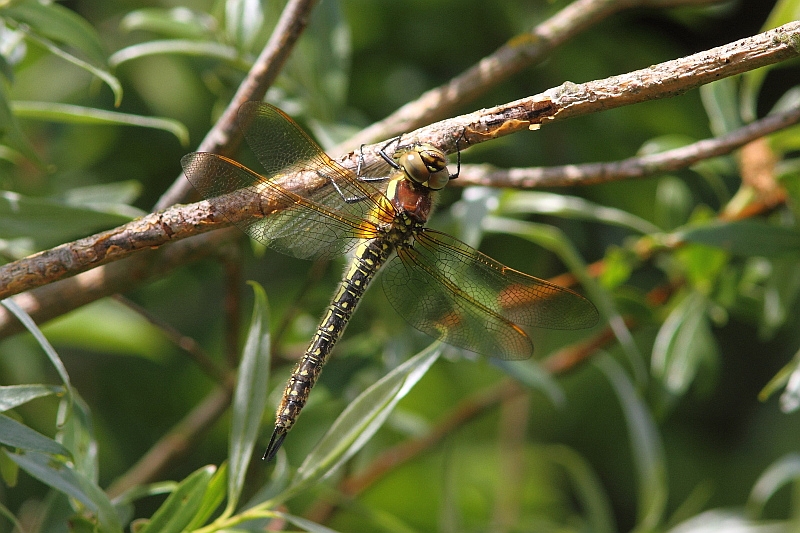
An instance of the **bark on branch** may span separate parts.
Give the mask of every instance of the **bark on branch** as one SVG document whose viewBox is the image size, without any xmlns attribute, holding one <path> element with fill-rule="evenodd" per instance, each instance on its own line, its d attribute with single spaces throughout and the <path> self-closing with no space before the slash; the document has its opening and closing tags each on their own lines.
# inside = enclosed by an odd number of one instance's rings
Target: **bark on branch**
<svg viewBox="0 0 800 533">
<path fill-rule="evenodd" d="M 712 81 L 792 58 L 800 55 L 800 22 L 793 22 L 778 28 L 713 49 L 630 73 L 583 84 L 566 83 L 545 93 L 439 122 L 404 135 L 404 142 L 428 142 L 450 153 L 455 151 L 459 142 L 469 145 L 487 141 L 544 123 L 659 98 L 678 95 Z M 0 299 L 19 293 L 128 256 L 134 253 L 226 225 L 230 222 L 222 219 L 206 201 L 186 206 L 177 206 L 109 231 L 30 256 L 0 268 Z M 276 207 L 254 202 L 243 202 L 243 196 L 230 195 L 242 217 L 267 216 Z M 285 187 L 297 191 L 320 186 L 319 178 L 313 171 L 302 175 L 286 176 Z M 367 165 L 378 161 L 377 151 L 385 143 L 379 143 L 363 148 Z M 356 169 L 358 155 L 352 152 L 339 161 L 347 168 Z M 0 312 L 0 334 L 8 318 Z M 734 143 L 727 146 L 731 150 L 737 147 Z"/>
</svg>

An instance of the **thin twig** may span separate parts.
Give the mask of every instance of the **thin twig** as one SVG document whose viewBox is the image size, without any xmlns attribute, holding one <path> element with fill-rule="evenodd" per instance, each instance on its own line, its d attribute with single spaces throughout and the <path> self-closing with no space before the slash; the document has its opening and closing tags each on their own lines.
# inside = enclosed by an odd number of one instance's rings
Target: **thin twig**
<svg viewBox="0 0 800 533">
<path fill-rule="evenodd" d="M 268 89 L 277 77 L 294 46 L 308 23 L 309 14 L 316 0 L 289 0 L 282 13 L 280 18 L 267 43 L 221 116 L 200 144 L 198 150 L 229 155 L 235 153 L 242 141 L 242 133 L 237 126 L 237 115 L 239 107 L 248 100 L 262 100 Z M 153 209 L 157 211 L 185 200 L 192 189 L 182 172 L 170 188 L 161 197 Z"/>
<path fill-rule="evenodd" d="M 592 184 L 618 180 L 639 178 L 686 168 L 700 161 L 727 154 L 757 139 L 793 125 L 800 121 L 800 108 L 765 117 L 719 138 L 705 139 L 679 148 L 620 161 L 546 167 L 500 169 L 489 165 L 462 165 L 458 180 L 453 181 L 453 185 L 464 186 L 479 185 L 495 187 L 528 188 L 571 186 Z"/>
<path fill-rule="evenodd" d="M 685 5 L 700 5 L 719 2 L 719 0 L 577 0 L 534 28 L 529 32 L 515 36 L 497 50 L 442 86 L 429 90 L 414 101 L 408 103 L 384 119 L 363 130 L 337 148 L 333 153 L 340 153 L 355 149 L 361 145 L 393 137 L 451 115 L 458 109 L 521 70 L 543 60 L 558 46 L 592 25 L 619 11 L 640 7 L 664 8 Z"/>
<path fill-rule="evenodd" d="M 150 311 L 120 294 L 116 294 L 111 297 L 140 315 L 153 325 L 162 331 L 169 341 L 187 353 L 198 366 L 203 371 L 219 385 L 232 385 L 232 377 L 225 372 L 209 355 L 196 340 L 183 334 L 169 323 L 154 315 Z"/>
</svg>

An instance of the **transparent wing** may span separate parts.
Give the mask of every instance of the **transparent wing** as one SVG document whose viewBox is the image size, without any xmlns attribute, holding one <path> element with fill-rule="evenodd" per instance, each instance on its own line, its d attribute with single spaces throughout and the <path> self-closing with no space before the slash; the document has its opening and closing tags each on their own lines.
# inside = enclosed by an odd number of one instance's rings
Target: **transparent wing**
<svg viewBox="0 0 800 533">
<path fill-rule="evenodd" d="M 227 218 L 253 238 L 277 250 L 299 258 L 332 257 L 352 248 L 357 239 L 375 237 L 375 219 L 391 219 L 394 213 L 390 205 L 376 188 L 357 180 L 354 174 L 330 159 L 314 141 L 284 113 L 269 104 L 249 102 L 240 107 L 239 118 L 248 142 L 267 171 L 263 176 L 230 159 L 209 153 L 191 153 L 181 160 L 186 176 L 195 188 Z M 264 205 L 264 212 L 275 212 L 267 217 L 256 217 L 244 220 L 234 210 L 230 195 L 238 196 L 242 202 Z M 286 178 L 294 173 L 309 173 L 322 184 L 295 194 L 284 187 Z"/>
<path fill-rule="evenodd" d="M 533 353 L 532 341 L 517 324 L 554 329 L 579 329 L 593 326 L 598 321 L 598 313 L 593 304 L 573 291 L 511 269 L 450 236 L 436 231 L 424 229 L 416 235 L 414 246 L 398 249 L 398 256 L 385 267 L 383 283 L 387 297 L 398 312 L 414 327 L 445 342 L 479 353 L 503 359 L 525 359 Z"/>
</svg>

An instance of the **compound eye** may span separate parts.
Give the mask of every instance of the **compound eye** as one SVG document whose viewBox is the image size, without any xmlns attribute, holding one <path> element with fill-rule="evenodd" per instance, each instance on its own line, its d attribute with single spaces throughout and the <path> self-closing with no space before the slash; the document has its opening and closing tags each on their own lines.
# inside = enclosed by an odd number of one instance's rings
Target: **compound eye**
<svg viewBox="0 0 800 533">
<path fill-rule="evenodd" d="M 417 149 L 428 170 L 433 173 L 446 169 L 447 163 L 447 159 L 444 153 L 440 150 L 428 144 L 425 144 L 418 147 Z"/>
<path fill-rule="evenodd" d="M 434 173 L 429 176 L 428 183 L 428 187 L 433 190 L 439 190 L 445 187 L 449 181 L 450 177 L 448 169 L 445 167 L 444 169 Z"/>
<path fill-rule="evenodd" d="M 426 182 L 429 178 L 431 173 L 426 165 L 424 160 L 420 153 L 416 150 L 412 150 L 402 154 L 399 159 L 398 162 L 408 177 L 415 182 L 421 184 Z"/>
</svg>

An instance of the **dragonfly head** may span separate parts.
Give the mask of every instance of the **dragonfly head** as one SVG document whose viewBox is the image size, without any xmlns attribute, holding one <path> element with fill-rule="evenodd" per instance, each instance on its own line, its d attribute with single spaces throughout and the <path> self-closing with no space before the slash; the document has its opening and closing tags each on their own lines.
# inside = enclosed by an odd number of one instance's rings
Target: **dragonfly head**
<svg viewBox="0 0 800 533">
<path fill-rule="evenodd" d="M 451 178 L 447 165 L 447 157 L 442 151 L 429 144 L 419 144 L 401 154 L 397 159 L 398 164 L 408 178 L 412 181 L 433 190 L 438 190 L 443 188 Z"/>
</svg>

